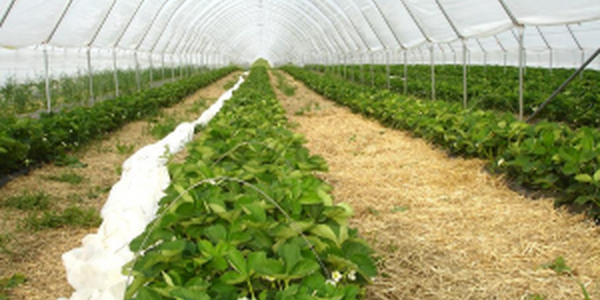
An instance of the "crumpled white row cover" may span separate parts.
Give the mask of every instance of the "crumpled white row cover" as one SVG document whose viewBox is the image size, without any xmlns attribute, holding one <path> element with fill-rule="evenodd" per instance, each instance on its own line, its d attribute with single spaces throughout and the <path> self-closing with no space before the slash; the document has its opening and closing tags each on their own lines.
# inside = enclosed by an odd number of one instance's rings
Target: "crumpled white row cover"
<svg viewBox="0 0 600 300">
<path fill-rule="evenodd" d="M 171 133 L 159 142 L 146 146 L 134 154 L 124 163 L 121 178 L 112 188 L 107 201 L 101 212 L 103 221 L 97 233 L 86 236 L 82 241 L 82 246 L 65 253 L 62 257 L 67 273 L 67 280 L 75 290 L 70 300 L 123 300 L 127 278 L 122 273 L 122 267 L 134 258 L 134 254 L 130 251 L 128 246 L 132 239 L 141 234 L 149 223 L 155 219 L 159 201 L 164 195 L 164 190 L 171 184 L 166 165 L 168 155 L 177 154 L 193 137 L 195 127 L 199 125 L 205 126 L 218 112 L 225 101 L 231 98 L 232 94 L 243 82 L 242 76 L 236 85 L 224 94 L 193 123 L 182 123 Z"/>
<path fill-rule="evenodd" d="M 260 55 L 274 62 L 298 60 L 304 55 L 315 53 L 342 53 L 408 48 L 424 42 L 444 43 L 463 38 L 480 38 L 493 35 L 521 25 L 529 27 L 572 24 L 600 20 L 600 1 L 596 0 L 360 0 L 202 0 L 130 0 L 126 1 L 108 0 L 0 0 L 0 47 L 22 47 L 44 44 L 75 48 L 90 47 L 104 49 L 119 48 L 144 52 L 184 54 L 193 53 L 222 53 L 237 62 L 251 62 Z M 562 39 L 569 40 L 571 35 L 565 34 Z"/>
</svg>

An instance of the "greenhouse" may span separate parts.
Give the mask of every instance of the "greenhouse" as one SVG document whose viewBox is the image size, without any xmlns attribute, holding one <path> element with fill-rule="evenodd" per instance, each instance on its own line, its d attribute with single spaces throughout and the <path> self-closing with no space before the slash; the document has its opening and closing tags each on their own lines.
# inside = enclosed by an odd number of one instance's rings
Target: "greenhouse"
<svg viewBox="0 0 600 300">
<path fill-rule="evenodd" d="M 596 0 L 201 0 L 0 0 L 0 299 L 136 300 L 427 299 L 600 299 L 600 1 Z"/>
</svg>

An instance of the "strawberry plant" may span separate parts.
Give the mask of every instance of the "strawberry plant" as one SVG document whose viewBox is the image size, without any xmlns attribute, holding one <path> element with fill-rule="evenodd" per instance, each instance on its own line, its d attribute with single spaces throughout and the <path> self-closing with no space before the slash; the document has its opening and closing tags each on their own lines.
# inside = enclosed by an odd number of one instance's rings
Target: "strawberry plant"
<svg viewBox="0 0 600 300">
<path fill-rule="evenodd" d="M 230 67 L 203 74 L 174 83 L 166 84 L 158 88 L 149 89 L 133 95 L 120 97 L 109 101 L 100 102 L 89 108 L 83 107 L 75 107 L 59 113 L 44 114 L 38 119 L 19 118 L 11 117 L 0 118 L 0 177 L 6 176 L 21 169 L 45 162 L 49 162 L 107 133 L 119 128 L 128 122 L 157 113 L 161 107 L 171 106 L 199 88 L 207 85 L 232 72 L 236 68 Z"/>
<path fill-rule="evenodd" d="M 460 104 L 441 101 L 422 100 L 410 97 L 404 97 L 392 92 L 349 82 L 329 76 L 322 76 L 316 73 L 294 67 L 287 67 L 283 69 L 298 79 L 304 81 L 308 86 L 331 99 L 349 107 L 354 111 L 376 119 L 388 126 L 409 131 L 442 147 L 452 154 L 486 159 L 490 161 L 489 169 L 505 172 L 517 182 L 530 188 L 548 191 L 557 195 L 557 204 L 572 204 L 585 206 L 593 217 L 600 218 L 600 158 L 600 133 L 597 129 L 584 126 L 574 129 L 564 124 L 545 121 L 530 125 L 519 121 L 511 114 L 469 109 L 465 111 Z"/>
<path fill-rule="evenodd" d="M 312 173 L 328 169 L 323 158 L 311 155 L 303 145 L 303 137 L 288 130 L 283 109 L 276 100 L 264 67 L 254 67 L 247 80 L 204 131 L 199 139 L 189 146 L 189 155 L 184 163 L 170 165 L 172 182 L 160 204 L 159 215 L 129 247 L 140 255 L 125 268 L 125 274 L 133 275 L 133 281 L 127 290 L 126 299 L 355 299 L 364 296 L 363 286 L 376 276 L 376 269 L 370 248 L 347 223 L 353 209 L 344 204 L 334 204 L 330 193 L 331 187 Z"/>
</svg>

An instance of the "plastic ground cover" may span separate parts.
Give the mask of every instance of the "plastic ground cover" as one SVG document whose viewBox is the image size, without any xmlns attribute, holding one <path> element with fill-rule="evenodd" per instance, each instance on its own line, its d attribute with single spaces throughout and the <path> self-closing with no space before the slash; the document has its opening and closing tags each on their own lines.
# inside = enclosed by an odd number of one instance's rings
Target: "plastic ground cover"
<svg viewBox="0 0 600 300">
<path fill-rule="evenodd" d="M 234 91 L 244 82 L 241 76 L 236 85 L 225 93 L 195 121 L 182 123 L 171 133 L 159 142 L 147 146 L 141 149 L 124 162 L 121 179 L 112 188 L 107 201 L 101 212 L 103 222 L 96 233 L 86 236 L 82 241 L 82 246 L 63 254 L 62 258 L 66 269 L 68 282 L 75 290 L 71 297 L 60 299 L 83 300 L 112 300 L 123 299 L 128 277 L 122 274 L 122 267 L 134 257 L 128 246 L 131 240 L 143 232 L 146 226 L 155 218 L 158 202 L 164 195 L 163 190 L 169 186 L 170 180 L 166 165 L 168 156 L 178 153 L 193 138 L 195 126 L 205 126 L 220 110 L 224 102 L 231 98 Z"/>
</svg>

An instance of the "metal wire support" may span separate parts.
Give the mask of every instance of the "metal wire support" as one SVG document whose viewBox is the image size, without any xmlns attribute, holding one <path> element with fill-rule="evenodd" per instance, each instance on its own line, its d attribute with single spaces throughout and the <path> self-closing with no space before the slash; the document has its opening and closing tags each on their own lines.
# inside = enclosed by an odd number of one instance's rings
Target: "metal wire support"
<svg viewBox="0 0 600 300">
<path fill-rule="evenodd" d="M 94 89 L 93 72 L 91 58 L 91 47 L 88 46 L 86 50 L 87 60 L 88 77 L 89 85 L 89 104 L 90 106 L 94 104 L 95 98 L 94 93 Z"/>
<path fill-rule="evenodd" d="M 598 48 L 593 55 L 586 60 L 579 68 L 552 93 L 552 95 L 547 98 L 538 108 L 532 115 L 527 118 L 526 122 L 529 122 L 533 120 L 541 110 L 542 110 L 566 88 L 570 82 L 571 82 L 580 74 L 586 69 L 586 67 L 594 61 L 600 53 L 600 48 Z"/>
</svg>

